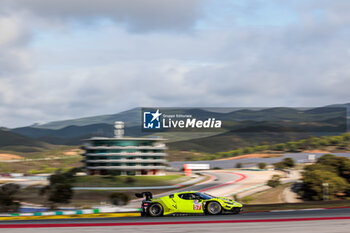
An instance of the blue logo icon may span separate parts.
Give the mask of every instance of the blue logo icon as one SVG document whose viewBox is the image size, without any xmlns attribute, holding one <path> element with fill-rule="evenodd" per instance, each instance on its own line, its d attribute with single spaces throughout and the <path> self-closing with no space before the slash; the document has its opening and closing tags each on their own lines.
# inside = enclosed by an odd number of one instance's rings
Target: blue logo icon
<svg viewBox="0 0 350 233">
<path fill-rule="evenodd" d="M 153 111 L 146 112 L 148 111 L 143 112 L 143 128 L 146 129 L 160 129 L 161 127 L 161 117 L 162 113 L 159 112 L 159 109 L 156 110 L 158 111 L 152 112 Z"/>
</svg>

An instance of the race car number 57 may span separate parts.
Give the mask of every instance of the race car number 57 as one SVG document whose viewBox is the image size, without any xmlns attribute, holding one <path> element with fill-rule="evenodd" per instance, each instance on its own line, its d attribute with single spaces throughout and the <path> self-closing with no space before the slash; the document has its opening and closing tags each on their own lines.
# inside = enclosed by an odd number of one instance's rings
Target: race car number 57
<svg viewBox="0 0 350 233">
<path fill-rule="evenodd" d="M 201 210 L 201 203 L 198 203 L 196 200 L 193 205 L 193 210 Z"/>
</svg>

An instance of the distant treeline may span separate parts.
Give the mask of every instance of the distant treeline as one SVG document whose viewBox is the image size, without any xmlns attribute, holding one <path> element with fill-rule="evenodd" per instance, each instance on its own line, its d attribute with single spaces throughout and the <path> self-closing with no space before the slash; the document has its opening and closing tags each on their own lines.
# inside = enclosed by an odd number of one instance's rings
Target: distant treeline
<svg viewBox="0 0 350 233">
<path fill-rule="evenodd" d="M 200 159 L 208 160 L 231 157 L 259 152 L 269 152 L 276 153 L 281 152 L 279 153 L 290 152 L 300 152 L 304 150 L 317 149 L 326 148 L 324 147 L 333 146 L 338 150 L 343 150 L 347 149 L 347 147 L 350 141 L 350 133 L 345 133 L 338 136 L 332 136 L 312 137 L 305 139 L 283 143 L 281 143 L 270 145 L 261 145 L 250 147 L 246 147 L 225 152 L 221 152 L 211 155 L 207 155 L 204 159 L 203 157 Z"/>
</svg>

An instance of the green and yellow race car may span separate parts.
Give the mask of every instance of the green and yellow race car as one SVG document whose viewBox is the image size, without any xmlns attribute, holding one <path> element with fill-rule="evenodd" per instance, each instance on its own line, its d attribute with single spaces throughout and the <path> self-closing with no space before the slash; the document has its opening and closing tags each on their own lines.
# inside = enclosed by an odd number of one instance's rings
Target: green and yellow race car
<svg viewBox="0 0 350 233">
<path fill-rule="evenodd" d="M 204 193 L 196 191 L 188 191 L 184 192 L 175 193 L 170 195 L 157 198 L 153 198 L 150 192 L 137 193 L 136 196 L 140 198 L 146 197 L 142 202 L 142 215 L 156 217 L 160 216 L 180 213 L 197 214 L 205 214 L 216 215 L 222 213 L 227 213 L 238 214 L 242 209 L 242 204 L 226 198 L 222 197 L 215 197 L 211 195 Z"/>
</svg>

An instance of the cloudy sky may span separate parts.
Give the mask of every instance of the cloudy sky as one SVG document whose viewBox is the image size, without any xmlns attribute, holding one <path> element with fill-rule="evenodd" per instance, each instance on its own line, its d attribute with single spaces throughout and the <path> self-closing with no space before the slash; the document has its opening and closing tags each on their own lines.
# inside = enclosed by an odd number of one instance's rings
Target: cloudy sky
<svg viewBox="0 0 350 233">
<path fill-rule="evenodd" d="M 313 106 L 350 102 L 349 88 L 350 84 L 350 0 L 292 0 L 288 1 L 272 0 L 64 0 L 1 0 L 0 11 L 0 126 L 14 127 L 57 120 L 104 114 L 110 114 L 136 107 L 147 106 L 199 106 L 222 107 Z"/>
</svg>

